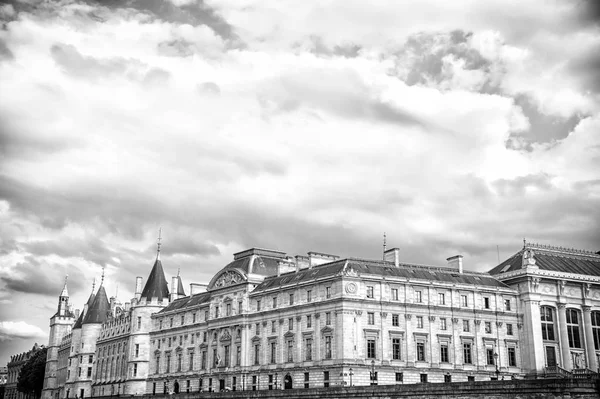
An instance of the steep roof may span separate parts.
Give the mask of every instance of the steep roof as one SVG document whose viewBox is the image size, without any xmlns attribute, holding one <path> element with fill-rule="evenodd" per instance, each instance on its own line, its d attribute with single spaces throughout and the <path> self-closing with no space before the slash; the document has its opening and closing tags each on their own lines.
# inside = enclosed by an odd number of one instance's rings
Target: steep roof
<svg viewBox="0 0 600 399">
<path fill-rule="evenodd" d="M 177 294 L 185 296 L 185 293 L 181 277 L 178 275 L 177 277 L 178 279 Z"/>
<path fill-rule="evenodd" d="M 156 297 L 160 301 L 169 298 L 169 291 L 167 281 L 166 281 L 160 258 L 157 257 L 141 295 L 142 298 L 146 298 L 147 301 L 150 301 L 151 299 Z"/>
<path fill-rule="evenodd" d="M 60 297 L 67 297 L 69 296 L 67 286 L 67 279 L 65 279 L 65 281 L 63 289 L 60 295 Z"/>
<path fill-rule="evenodd" d="M 75 323 L 73 327 L 73 329 L 77 329 L 82 327 L 83 321 L 87 312 L 86 308 L 87 309 L 91 308 L 95 298 L 95 296 L 94 292 L 92 292 L 89 297 L 87 302 Z"/>
<path fill-rule="evenodd" d="M 559 247 L 530 243 L 525 243 L 524 247 L 519 251 L 499 265 L 490 270 L 489 274 L 496 275 L 518 270 L 522 268 L 524 251 L 532 250 L 536 266 L 543 270 L 594 276 L 600 276 L 600 254 L 589 251 Z"/>
<path fill-rule="evenodd" d="M 175 300 L 167 306 L 157 313 L 163 313 L 185 308 L 191 307 L 205 303 L 210 302 L 211 293 L 205 292 Z"/>
<path fill-rule="evenodd" d="M 92 304 L 89 308 L 83 320 L 83 324 L 103 323 L 107 320 L 110 313 L 110 305 L 104 287 L 101 285 L 96 295 Z"/>
<path fill-rule="evenodd" d="M 297 282 L 312 280 L 344 273 L 355 273 L 359 276 L 367 274 L 388 277 L 398 277 L 411 279 L 412 281 L 421 280 L 425 282 L 434 281 L 461 284 L 496 287 L 508 287 L 487 273 L 466 272 L 460 273 L 455 268 L 439 267 L 400 263 L 399 267 L 395 267 L 392 262 L 352 258 L 348 258 L 317 266 L 310 269 L 303 269 L 297 272 L 288 273 L 273 277 L 268 277 L 252 291 L 254 293 Z"/>
</svg>

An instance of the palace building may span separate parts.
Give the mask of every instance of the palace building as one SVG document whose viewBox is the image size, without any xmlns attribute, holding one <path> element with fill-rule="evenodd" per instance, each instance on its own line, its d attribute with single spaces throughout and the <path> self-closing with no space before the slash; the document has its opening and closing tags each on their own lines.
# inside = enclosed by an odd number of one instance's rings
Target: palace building
<svg viewBox="0 0 600 399">
<path fill-rule="evenodd" d="M 383 260 L 347 258 L 315 252 L 293 257 L 279 251 L 253 248 L 234 254 L 232 262 L 216 273 L 209 283 L 192 283 L 187 296 L 178 272 L 168 285 L 160 258 L 160 243 L 155 261 L 145 285 L 141 277 L 136 278 L 135 297 L 123 305 L 108 297 L 102 283 L 91 295 L 82 312 L 70 310 L 66 285 L 59 297 L 58 313 L 52 318 L 44 394 L 44 399 L 230 390 L 300 389 L 316 387 L 489 380 L 560 374 L 597 372 L 600 353 L 600 254 L 530 244 L 488 273 L 472 272 L 463 267 L 463 256 L 449 257 L 443 267 L 403 263 L 397 247 L 384 252 Z"/>
</svg>

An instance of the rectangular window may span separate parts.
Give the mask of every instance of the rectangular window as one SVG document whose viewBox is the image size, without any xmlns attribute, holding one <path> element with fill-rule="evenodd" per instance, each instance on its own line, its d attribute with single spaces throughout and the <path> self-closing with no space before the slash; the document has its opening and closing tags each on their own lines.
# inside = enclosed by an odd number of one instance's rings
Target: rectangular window
<svg viewBox="0 0 600 399">
<path fill-rule="evenodd" d="M 398 289 L 396 288 L 392 288 L 391 292 L 392 296 L 392 300 L 397 301 L 398 301 Z"/>
<path fill-rule="evenodd" d="M 445 374 L 444 377 L 444 382 L 447 383 L 451 383 L 452 381 L 452 376 L 449 374 Z"/>
<path fill-rule="evenodd" d="M 422 301 L 422 291 L 418 290 L 419 291 L 415 291 L 415 302 L 417 303 L 421 303 Z"/>
<path fill-rule="evenodd" d="M 289 305 L 293 305 L 294 303 L 294 294 L 292 293 L 293 294 L 289 294 Z"/>
<path fill-rule="evenodd" d="M 438 295 L 438 299 L 439 305 L 445 305 L 445 293 L 439 293 Z"/>
<path fill-rule="evenodd" d="M 467 295 L 461 295 L 461 306 L 464 307 L 468 307 L 468 299 Z"/>
<path fill-rule="evenodd" d="M 203 342 L 206 343 L 207 341 L 207 332 L 205 332 L 207 331 L 203 332 Z"/>
<path fill-rule="evenodd" d="M 253 376 L 252 377 L 252 390 L 255 391 L 257 390 L 258 379 L 256 375 L 255 375 Z"/>
<path fill-rule="evenodd" d="M 423 316 L 418 316 L 416 317 L 417 323 L 417 328 L 422 329 L 424 325 L 423 324 Z"/>
<path fill-rule="evenodd" d="M 486 364 L 489 365 L 494 365 L 494 352 L 492 348 L 486 348 Z"/>
<path fill-rule="evenodd" d="M 484 307 L 485 309 L 489 309 L 490 307 L 490 299 L 491 298 L 487 297 L 482 298 L 484 299 Z"/>
<path fill-rule="evenodd" d="M 443 330 L 447 330 L 447 322 L 446 318 L 440 318 L 440 329 Z"/>
<path fill-rule="evenodd" d="M 256 323 L 255 325 L 256 335 L 260 335 L 260 323 Z"/>
<path fill-rule="evenodd" d="M 173 318 L 170 318 L 170 327 L 173 327 Z"/>
<path fill-rule="evenodd" d="M 88 363 L 92 363 L 93 361 L 93 355 L 89 355 L 88 358 Z"/>
<path fill-rule="evenodd" d="M 194 339 L 195 335 L 192 333 L 190 336 L 190 342 L 192 346 L 194 343 L 195 337 Z"/>
<path fill-rule="evenodd" d="M 440 347 L 440 362 L 447 363 L 449 362 L 449 355 L 448 344 L 446 343 L 442 343 Z"/>
<path fill-rule="evenodd" d="M 417 342 L 416 349 L 417 349 L 416 353 L 417 361 L 425 361 L 425 346 L 424 342 Z"/>
<path fill-rule="evenodd" d="M 88 367 L 87 372 L 87 377 L 90 378 L 91 378 L 92 374 L 92 367 Z"/>
<path fill-rule="evenodd" d="M 276 363 L 276 342 L 271 342 L 270 345 L 270 362 L 272 363 Z"/>
<path fill-rule="evenodd" d="M 185 317 L 183 314 L 181 317 L 181 325 L 184 325 L 185 323 Z"/>
<path fill-rule="evenodd" d="M 194 354 L 192 351 L 189 355 L 188 364 L 189 364 L 188 368 L 190 371 L 193 370 L 194 360 Z"/>
<path fill-rule="evenodd" d="M 402 383 L 403 381 L 403 372 L 396 372 L 395 375 L 395 381 L 398 383 Z"/>
<path fill-rule="evenodd" d="M 312 338 L 307 338 L 306 341 L 306 359 L 307 361 L 311 361 L 312 359 Z"/>
<path fill-rule="evenodd" d="M 157 356 L 156 359 L 155 370 L 155 374 L 159 374 L 160 362 L 160 356 Z"/>
<path fill-rule="evenodd" d="M 260 311 L 261 309 L 261 300 L 257 300 L 256 303 L 256 307 L 257 311 Z"/>
<path fill-rule="evenodd" d="M 289 318 L 288 321 L 288 327 L 289 331 L 293 331 L 294 327 L 294 320 L 293 318 Z"/>
<path fill-rule="evenodd" d="M 469 332 L 470 330 L 470 324 L 468 320 L 463 320 L 463 332 Z"/>
<path fill-rule="evenodd" d="M 257 344 L 255 345 L 254 346 L 254 365 L 259 365 L 260 353 L 260 346 L 261 345 Z"/>
<path fill-rule="evenodd" d="M 225 367 L 229 367 L 230 365 L 230 345 L 225 345 L 224 348 L 224 363 Z"/>
<path fill-rule="evenodd" d="M 330 312 L 326 312 L 325 314 L 326 318 L 326 323 L 324 324 L 328 325 L 331 325 L 331 314 Z"/>
<path fill-rule="evenodd" d="M 276 321 L 272 321 L 271 324 L 271 332 L 274 333 L 276 332 Z"/>
<path fill-rule="evenodd" d="M 471 343 L 464 343 L 463 346 L 463 363 L 466 364 L 472 364 L 472 350 Z"/>
<path fill-rule="evenodd" d="M 172 356 L 168 355 L 166 357 L 166 372 L 169 373 L 170 371 L 170 361 L 171 357 Z"/>
<path fill-rule="evenodd" d="M 517 363 L 516 362 L 516 349 L 513 347 L 509 347 L 508 350 L 508 363 L 510 367 L 516 367 Z"/>
<path fill-rule="evenodd" d="M 163 320 L 161 320 L 163 319 L 159 320 L 159 330 L 162 330 L 162 326 Z"/>
<path fill-rule="evenodd" d="M 136 377 L 137 375 L 137 367 L 138 369 L 137 365 L 138 367 L 137 363 L 134 363 L 133 372 L 133 376 Z M 91 367 L 90 369 L 90 375 L 91 373 Z"/>
<path fill-rule="evenodd" d="M 329 286 L 327 287 L 326 288 L 326 297 L 327 299 L 331 298 L 331 287 Z"/>
<path fill-rule="evenodd" d="M 232 308 L 231 303 L 227 303 L 226 308 L 226 316 L 231 316 L 232 312 Z"/>
<path fill-rule="evenodd" d="M 238 303 L 238 314 L 242 314 L 243 312 L 243 303 L 244 302 L 240 301 Z"/>
<path fill-rule="evenodd" d="M 201 369 L 206 369 L 207 361 L 207 351 L 202 351 L 201 356 Z"/>
<path fill-rule="evenodd" d="M 421 374 L 420 375 L 420 382 L 423 383 L 427 383 L 428 381 L 428 375 L 423 373 Z"/>
<path fill-rule="evenodd" d="M 219 306 L 215 306 L 215 318 L 216 318 L 220 317 Z"/>
<path fill-rule="evenodd" d="M 209 314 L 208 310 L 204 312 L 204 320 L 207 321 L 209 320 Z"/>
<path fill-rule="evenodd" d="M 392 317 L 392 326 L 397 327 L 399 326 L 399 315 L 397 314 L 393 314 Z"/>
<path fill-rule="evenodd" d="M 179 373 L 182 369 L 182 356 L 183 355 L 179 354 L 177 356 L 177 370 Z"/>
<path fill-rule="evenodd" d="M 312 300 L 312 292 L 311 290 L 307 290 L 307 302 L 311 302 Z"/>
<path fill-rule="evenodd" d="M 492 329 L 491 322 L 485 322 L 485 332 L 486 334 L 490 334 L 492 333 Z"/>
<path fill-rule="evenodd" d="M 332 337 L 330 336 L 326 336 L 325 339 L 325 359 L 331 359 L 332 357 Z"/>
<path fill-rule="evenodd" d="M 374 325 L 375 321 L 374 320 L 374 314 L 373 312 L 369 312 L 367 313 L 368 319 L 368 325 Z"/>
<path fill-rule="evenodd" d="M 324 378 L 324 387 L 329 387 L 330 385 L 330 378 L 329 371 L 325 371 L 323 372 Z"/>
<path fill-rule="evenodd" d="M 135 347 L 135 355 L 133 356 L 138 357 L 139 355 L 139 344 L 135 344 L 134 349 Z"/>
<path fill-rule="evenodd" d="M 506 327 L 506 331 L 507 335 L 513 335 L 513 325 L 511 324 L 507 324 Z"/>
<path fill-rule="evenodd" d="M 469 382 L 473 382 L 475 381 L 475 377 L 473 376 L 467 376 L 467 381 Z"/>
<path fill-rule="evenodd" d="M 271 390 L 273 389 L 273 381 L 274 379 L 272 374 L 268 375 L 268 389 Z"/>
<path fill-rule="evenodd" d="M 505 309 L 506 311 L 510 311 L 511 309 L 511 303 L 510 299 L 505 299 L 504 301 Z"/>
<path fill-rule="evenodd" d="M 304 387 L 305 389 L 309 388 L 309 374 L 310 373 L 306 372 L 304 374 Z"/>
<path fill-rule="evenodd" d="M 367 286 L 367 298 L 374 298 L 374 287 L 372 286 Z"/>
<path fill-rule="evenodd" d="M 579 316 L 577 310 L 573 309 L 567 309 L 566 314 L 566 318 L 568 338 L 569 346 L 573 348 L 581 348 L 581 340 L 579 327 L 578 316 Z"/>
<path fill-rule="evenodd" d="M 237 366 L 241 366 L 241 347 L 242 346 L 238 345 L 236 347 L 236 364 Z"/>
<path fill-rule="evenodd" d="M 401 339 L 397 338 L 393 338 L 392 341 L 392 356 L 393 360 L 401 360 Z"/>
<path fill-rule="evenodd" d="M 273 297 L 272 301 L 273 303 L 273 308 L 277 308 L 277 297 Z"/>
<path fill-rule="evenodd" d="M 140 329 L 141 327 L 141 317 L 138 316 L 137 319 L 137 329 Z"/>
<path fill-rule="evenodd" d="M 289 362 L 293 362 L 293 342 L 292 340 L 288 340 L 287 343 L 287 361 Z"/>
<path fill-rule="evenodd" d="M 312 317 L 311 315 L 307 315 L 307 328 L 311 328 L 312 326 Z"/>
<path fill-rule="evenodd" d="M 213 348 L 212 359 L 212 367 L 215 368 L 219 365 L 218 358 L 218 353 L 216 347 L 214 350 Z"/>
<path fill-rule="evenodd" d="M 196 321 L 196 313 L 192 313 L 192 323 L 195 323 Z"/>
<path fill-rule="evenodd" d="M 179 339 L 179 346 L 182 346 L 183 344 L 183 336 L 180 336 Z"/>
<path fill-rule="evenodd" d="M 376 358 L 375 343 L 375 339 L 367 339 L 367 358 L 371 358 L 372 359 Z"/>
</svg>

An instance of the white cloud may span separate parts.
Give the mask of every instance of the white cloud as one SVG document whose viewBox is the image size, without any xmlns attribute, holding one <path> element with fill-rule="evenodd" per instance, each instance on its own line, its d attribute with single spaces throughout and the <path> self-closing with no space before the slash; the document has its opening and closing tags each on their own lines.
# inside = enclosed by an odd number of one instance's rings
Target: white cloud
<svg viewBox="0 0 600 399">
<path fill-rule="evenodd" d="M 4 341 L 11 340 L 19 338 L 40 338 L 47 337 L 48 333 L 44 331 L 38 327 L 34 325 L 29 324 L 23 321 L 0 321 L 0 341 Z"/>
</svg>

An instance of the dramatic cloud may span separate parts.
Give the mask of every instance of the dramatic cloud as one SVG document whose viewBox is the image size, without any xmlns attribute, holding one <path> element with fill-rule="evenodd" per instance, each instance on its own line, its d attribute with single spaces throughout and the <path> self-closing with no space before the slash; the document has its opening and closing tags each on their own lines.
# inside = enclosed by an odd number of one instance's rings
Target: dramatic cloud
<svg viewBox="0 0 600 399">
<path fill-rule="evenodd" d="M 239 251 L 254 246 L 278 249 L 293 255 L 315 250 L 346 256 L 380 258 L 383 231 L 390 245 L 400 247 L 403 261 L 443 265 L 447 256 L 463 253 L 467 269 L 485 271 L 496 265 L 498 249 L 503 259 L 518 250 L 522 239 L 597 251 L 600 240 L 600 112 L 598 8 L 595 1 L 463 0 L 443 3 L 431 0 L 374 4 L 351 0 L 320 3 L 261 0 L 87 0 L 33 1 L 4 2 L 0 9 L 0 112 L 0 320 L 23 320 L 45 332 L 67 273 L 72 306 L 81 308 L 92 289 L 94 278 L 123 303 L 132 297 L 136 275 L 146 279 L 155 258 L 158 229 L 162 228 L 162 259 L 168 279 L 179 271 L 185 283 L 206 282 Z M 0 347 L 0 359 L 33 346 L 24 336 L 10 348 Z"/>
</svg>

